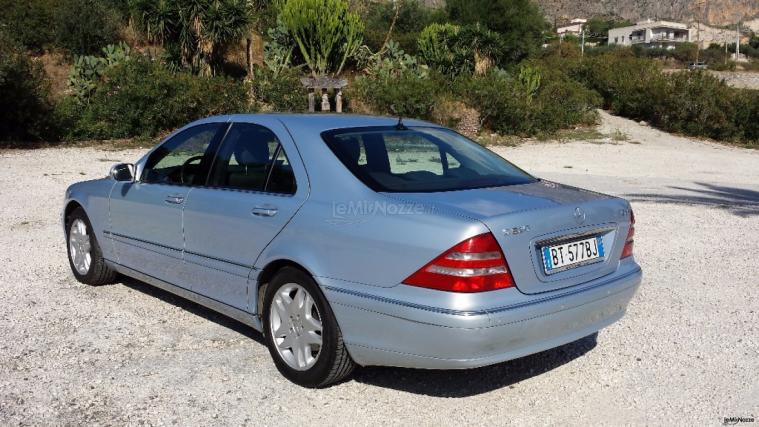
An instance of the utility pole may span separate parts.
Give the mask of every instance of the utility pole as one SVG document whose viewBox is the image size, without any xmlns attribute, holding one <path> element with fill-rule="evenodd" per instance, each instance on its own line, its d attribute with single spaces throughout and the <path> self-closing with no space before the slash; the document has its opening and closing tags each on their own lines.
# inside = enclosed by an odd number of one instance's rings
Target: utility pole
<svg viewBox="0 0 759 427">
<path fill-rule="evenodd" d="M 740 53 L 740 19 L 736 25 L 736 55 L 735 60 L 738 61 Z"/>
<path fill-rule="evenodd" d="M 696 18 L 697 28 L 697 40 L 696 59 L 695 63 L 698 64 L 700 59 L 700 51 L 701 47 L 700 38 L 700 23 L 702 16 L 702 10 L 704 3 L 703 1 L 699 1 L 696 3 L 697 9 L 697 14 Z"/>
<path fill-rule="evenodd" d="M 581 49 L 581 57 L 584 57 L 585 38 L 585 28 L 584 23 L 581 28 L 582 28 L 582 32 Z"/>
</svg>

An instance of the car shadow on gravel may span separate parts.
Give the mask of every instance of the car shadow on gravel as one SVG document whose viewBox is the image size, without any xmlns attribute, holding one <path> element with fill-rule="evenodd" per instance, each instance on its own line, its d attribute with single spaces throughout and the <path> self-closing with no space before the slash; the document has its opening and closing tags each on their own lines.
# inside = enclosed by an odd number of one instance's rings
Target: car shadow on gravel
<svg viewBox="0 0 759 427">
<path fill-rule="evenodd" d="M 598 333 L 589 336 L 562 346 L 525 357 L 486 367 L 464 370 L 431 370 L 379 367 L 358 368 L 353 375 L 354 380 L 366 384 L 418 394 L 439 397 L 467 397 L 488 392 L 505 387 L 514 388 L 517 383 L 552 370 L 580 357 L 596 347 Z"/>
<path fill-rule="evenodd" d="M 463 370 L 431 370 L 379 367 L 357 368 L 353 375 L 344 381 L 348 382 L 352 380 L 371 385 L 419 394 L 442 397 L 463 397 L 475 395 L 506 387 L 511 387 L 524 380 L 545 373 L 580 357 L 594 348 L 597 343 L 597 333 L 565 345 L 539 353 L 514 360 L 482 368 Z M 245 336 L 262 345 L 266 345 L 261 333 L 244 324 L 198 304 L 138 280 L 121 275 L 118 282 L 131 289 L 153 297 L 187 311 Z"/>
<path fill-rule="evenodd" d="M 261 333 L 250 327 L 236 320 L 214 311 L 201 305 L 168 292 L 141 281 L 123 275 L 119 277 L 119 283 L 131 289 L 159 299 L 164 302 L 170 304 L 236 332 L 249 338 L 262 345 L 266 345 L 264 339 Z"/>
<path fill-rule="evenodd" d="M 677 192 L 672 194 L 636 193 L 623 195 L 633 202 L 637 201 L 670 204 L 697 205 L 721 208 L 727 210 L 733 214 L 744 218 L 752 216 L 759 215 L 759 191 L 742 188 L 695 182 L 701 188 L 691 188 L 675 186 L 667 187 Z"/>
</svg>

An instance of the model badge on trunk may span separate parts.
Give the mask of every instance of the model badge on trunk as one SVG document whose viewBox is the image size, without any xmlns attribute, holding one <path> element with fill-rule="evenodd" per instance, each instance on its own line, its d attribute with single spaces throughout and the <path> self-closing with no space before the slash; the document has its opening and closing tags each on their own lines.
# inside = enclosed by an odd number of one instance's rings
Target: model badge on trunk
<svg viewBox="0 0 759 427">
<path fill-rule="evenodd" d="M 528 225 L 522 225 L 524 226 L 520 226 L 511 228 L 505 228 L 502 230 L 503 234 L 508 236 L 511 235 L 515 235 L 530 231 L 530 226 Z"/>
</svg>

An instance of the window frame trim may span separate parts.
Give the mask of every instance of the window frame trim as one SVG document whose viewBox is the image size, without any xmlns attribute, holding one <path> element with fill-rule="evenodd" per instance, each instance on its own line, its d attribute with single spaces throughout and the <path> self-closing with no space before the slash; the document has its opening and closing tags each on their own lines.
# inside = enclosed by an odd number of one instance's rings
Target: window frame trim
<svg viewBox="0 0 759 427">
<path fill-rule="evenodd" d="M 193 188 L 199 188 L 211 190 L 215 190 L 239 192 L 252 194 L 267 195 L 282 197 L 295 197 L 298 187 L 298 180 L 294 170 L 292 174 L 295 185 L 295 190 L 291 193 L 287 193 L 267 191 L 273 169 L 273 167 L 269 167 L 264 185 L 263 190 L 256 190 L 225 186 L 219 186 L 211 185 L 210 181 L 213 169 L 216 163 L 218 156 L 226 141 L 229 133 L 233 126 L 238 125 L 249 125 L 261 127 L 269 131 L 277 139 L 277 146 L 272 157 L 275 162 L 278 156 L 284 149 L 281 139 L 274 130 L 262 124 L 251 122 L 229 121 L 227 129 L 216 148 L 213 160 L 210 167 L 205 181 L 205 185 L 193 185 Z"/>
</svg>

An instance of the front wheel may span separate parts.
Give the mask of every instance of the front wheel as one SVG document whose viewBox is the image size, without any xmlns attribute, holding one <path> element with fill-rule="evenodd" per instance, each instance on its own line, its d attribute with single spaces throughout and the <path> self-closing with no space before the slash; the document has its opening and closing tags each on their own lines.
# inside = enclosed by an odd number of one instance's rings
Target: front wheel
<svg viewBox="0 0 759 427">
<path fill-rule="evenodd" d="M 287 266 L 278 272 L 267 287 L 263 305 L 264 327 L 267 344 L 278 370 L 291 381 L 304 387 L 323 387 L 341 380 L 349 375 L 355 366 L 345 347 L 340 330 L 330 307 L 313 279 L 303 271 Z"/>
<path fill-rule="evenodd" d="M 83 209 L 79 207 L 73 211 L 66 220 L 67 240 L 67 251 L 71 269 L 75 277 L 79 282 L 91 285 L 100 285 L 113 282 L 116 276 L 115 272 L 106 265 L 89 219 Z"/>
</svg>

